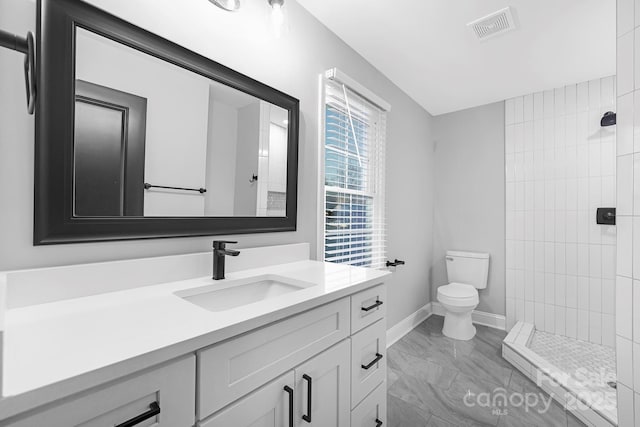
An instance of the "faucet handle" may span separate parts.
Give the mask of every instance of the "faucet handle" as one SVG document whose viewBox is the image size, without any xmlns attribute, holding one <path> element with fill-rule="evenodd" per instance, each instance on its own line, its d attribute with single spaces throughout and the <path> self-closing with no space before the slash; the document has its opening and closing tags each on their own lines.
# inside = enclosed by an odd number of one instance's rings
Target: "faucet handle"
<svg viewBox="0 0 640 427">
<path fill-rule="evenodd" d="M 216 249 L 224 249 L 226 244 L 235 244 L 239 243 L 236 241 L 230 241 L 218 240 L 214 240 L 213 243 L 213 248 Z"/>
</svg>

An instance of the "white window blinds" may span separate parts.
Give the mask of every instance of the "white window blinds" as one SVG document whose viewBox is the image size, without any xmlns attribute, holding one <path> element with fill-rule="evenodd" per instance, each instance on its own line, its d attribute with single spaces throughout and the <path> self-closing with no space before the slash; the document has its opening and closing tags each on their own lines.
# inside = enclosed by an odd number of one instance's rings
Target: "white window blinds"
<svg viewBox="0 0 640 427">
<path fill-rule="evenodd" d="M 324 257 L 325 261 L 377 268 L 384 267 L 386 238 L 385 231 L 385 160 L 386 112 L 339 81 L 325 79 L 324 122 Z"/>
</svg>

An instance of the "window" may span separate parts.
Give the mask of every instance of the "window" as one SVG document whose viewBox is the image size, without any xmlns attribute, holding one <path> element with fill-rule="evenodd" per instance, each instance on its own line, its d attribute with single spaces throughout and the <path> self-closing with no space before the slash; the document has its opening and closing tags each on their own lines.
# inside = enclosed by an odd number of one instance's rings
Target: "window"
<svg viewBox="0 0 640 427">
<path fill-rule="evenodd" d="M 384 172 L 386 128 L 386 110 L 362 96 L 363 90 L 355 91 L 352 86 L 334 78 L 326 78 L 324 82 L 324 217 L 324 261 L 376 268 L 384 267 L 385 258 L 385 229 Z"/>
</svg>

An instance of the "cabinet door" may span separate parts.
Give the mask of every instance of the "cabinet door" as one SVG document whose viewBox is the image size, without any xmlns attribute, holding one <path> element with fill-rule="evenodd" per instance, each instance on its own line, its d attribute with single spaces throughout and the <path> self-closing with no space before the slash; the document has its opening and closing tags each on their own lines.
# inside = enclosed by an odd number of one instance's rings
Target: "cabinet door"
<svg viewBox="0 0 640 427">
<path fill-rule="evenodd" d="M 309 427 L 314 426 L 321 427 L 349 427 L 350 421 L 350 340 L 346 340 L 322 353 L 295 369 L 296 385 L 296 427 Z"/>
<path fill-rule="evenodd" d="M 190 356 L 183 359 L 106 387 L 86 393 L 85 395 L 10 424 L 9 427 L 99 427 L 124 425 L 135 425 L 135 427 L 191 427 L 194 423 L 195 401 L 195 356 Z"/>
<path fill-rule="evenodd" d="M 290 425 L 291 410 L 293 403 L 294 372 L 290 371 L 234 403 L 230 406 L 214 415 L 200 424 L 201 427 L 286 427 Z"/>
<path fill-rule="evenodd" d="M 387 396 L 386 389 L 386 382 L 383 382 L 356 407 L 353 410 L 351 416 L 351 427 L 378 427 L 386 425 Z"/>
<path fill-rule="evenodd" d="M 386 325 L 383 319 L 367 327 L 351 337 L 352 347 L 352 359 L 351 372 L 352 380 L 351 384 L 352 392 L 352 407 L 358 405 L 362 399 L 374 390 L 386 377 Z"/>
</svg>

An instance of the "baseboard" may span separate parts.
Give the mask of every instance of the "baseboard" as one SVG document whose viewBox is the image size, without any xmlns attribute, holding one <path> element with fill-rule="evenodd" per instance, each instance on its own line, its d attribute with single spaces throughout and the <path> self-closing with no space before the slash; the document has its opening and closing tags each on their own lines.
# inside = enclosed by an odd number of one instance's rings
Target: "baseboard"
<svg viewBox="0 0 640 427">
<path fill-rule="evenodd" d="M 506 323 L 505 316 L 501 315 L 474 310 L 472 313 L 472 321 L 477 324 L 482 325 L 493 328 L 502 330 L 506 330 Z M 445 309 L 440 303 L 436 302 L 432 302 L 431 307 L 433 314 L 444 316 L 445 314 Z"/>
<path fill-rule="evenodd" d="M 399 322 L 388 330 L 386 336 L 386 346 L 388 348 L 404 336 L 429 317 L 432 313 L 432 303 L 428 303 L 418 310 Z"/>
</svg>

